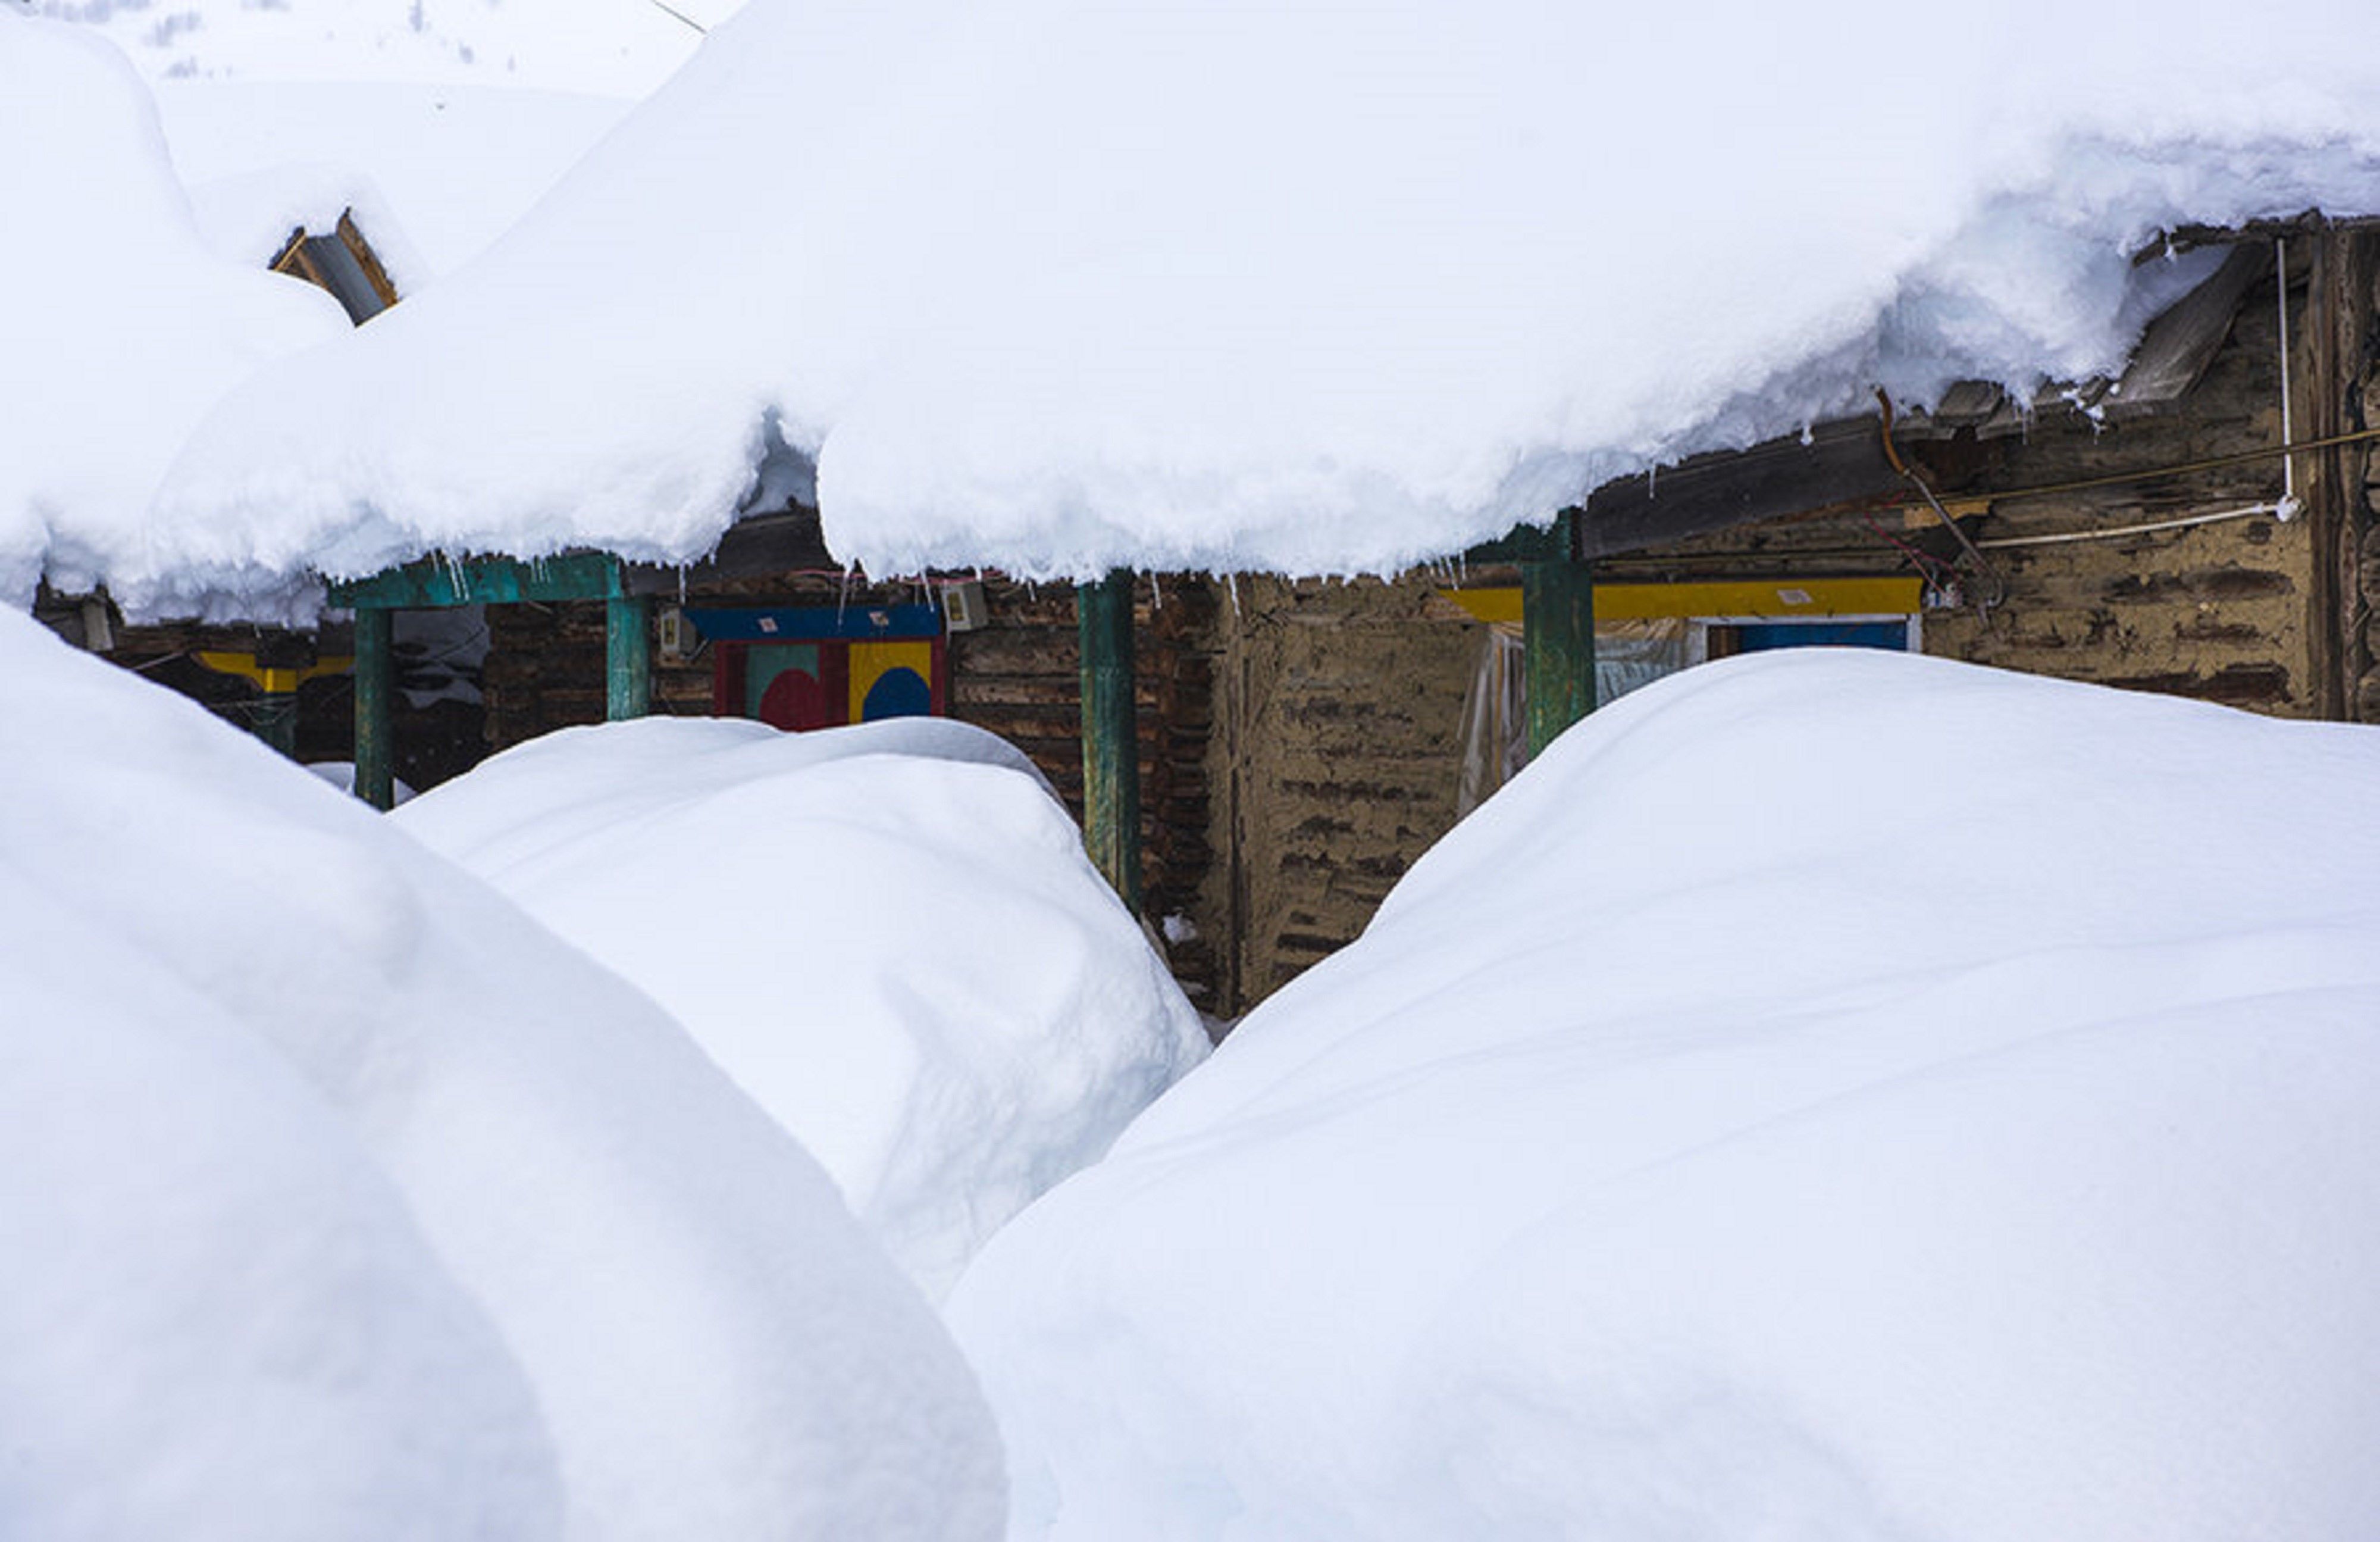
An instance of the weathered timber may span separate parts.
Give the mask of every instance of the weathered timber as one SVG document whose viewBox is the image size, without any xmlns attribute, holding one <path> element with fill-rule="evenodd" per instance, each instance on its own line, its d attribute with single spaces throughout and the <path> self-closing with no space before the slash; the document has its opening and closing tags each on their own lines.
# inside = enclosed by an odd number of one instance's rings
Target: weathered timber
<svg viewBox="0 0 2380 1542">
<path fill-rule="evenodd" d="M 1091 858 L 1135 915 L 1140 913 L 1140 826 L 1131 574 L 1120 572 L 1077 589 L 1085 791 L 1084 829 Z"/>
<path fill-rule="evenodd" d="M 2272 253 L 2266 242 L 2252 240 L 2234 245 L 2216 273 L 2151 322 L 2107 404 L 2107 413 L 2119 419 L 2171 410 L 2197 384 L 2230 334 L 2244 295 L 2272 271 Z"/>
<path fill-rule="evenodd" d="M 779 579 L 790 573 L 841 572 L 845 567 L 825 548 L 816 510 L 796 507 L 743 517 L 726 530 L 711 556 L 685 567 L 638 565 L 627 568 L 625 577 L 625 592 L 666 598 L 738 579 Z"/>
<path fill-rule="evenodd" d="M 650 600 L 644 597 L 619 597 L 607 601 L 606 632 L 606 718 L 615 722 L 643 717 L 650 712 L 653 689 Z"/>
<path fill-rule="evenodd" d="M 1650 475 L 1631 477 L 1595 490 L 1577 516 L 1574 555 L 1593 559 L 1651 547 L 1776 516 L 1906 493 L 1907 483 L 1887 460 L 1877 418 L 1864 417 L 1815 424 L 1807 435 L 1776 439 L 1744 451 L 1699 456 Z"/>
<path fill-rule="evenodd" d="M 357 796 L 382 811 L 395 807 L 395 753 L 393 715 L 395 679 L 392 614 L 387 609 L 358 609 L 354 624 L 354 700 L 355 721 L 354 786 Z"/>
<path fill-rule="evenodd" d="M 607 600 L 624 594 L 619 560 L 606 553 L 579 552 L 528 562 L 504 557 L 427 558 L 361 579 L 334 583 L 328 591 L 331 605 L 358 610 L 430 609 L 480 603 L 556 602 L 578 600 Z"/>
<path fill-rule="evenodd" d="M 1596 674 L 1592 569 L 1586 563 L 1572 559 L 1524 564 L 1522 567 L 1524 666 L 1526 687 L 1525 729 L 1528 752 L 1534 758 L 1595 707 Z"/>
</svg>

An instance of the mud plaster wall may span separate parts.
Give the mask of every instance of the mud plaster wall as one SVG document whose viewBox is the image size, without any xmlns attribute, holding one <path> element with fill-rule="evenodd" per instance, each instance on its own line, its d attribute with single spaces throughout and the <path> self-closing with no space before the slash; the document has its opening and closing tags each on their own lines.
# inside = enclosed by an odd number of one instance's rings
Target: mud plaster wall
<svg viewBox="0 0 2380 1542">
<path fill-rule="evenodd" d="M 1462 709 L 1484 629 L 1430 618 L 1427 582 L 1297 582 L 1243 577 L 1215 607 L 1215 726 L 1208 743 L 1208 783 L 1218 831 L 1218 854 L 1190 915 L 1201 930 L 1231 939 L 1218 985 L 1220 1011 L 1243 1012 L 1360 933 L 1388 890 L 1454 821 Z"/>
<path fill-rule="evenodd" d="M 2323 716 L 2323 671 L 2336 667 L 2336 646 L 2318 640 L 2314 519 L 2255 516 L 2190 528 L 2071 542 L 1998 546 L 1997 542 L 2121 528 L 2229 510 L 2279 499 L 2284 483 L 2279 459 L 2019 499 L 2004 494 L 2263 450 L 2281 443 L 2277 320 L 2269 282 L 2250 294 L 2227 344 L 2181 409 L 2164 416 L 2103 423 L 2066 408 L 2036 414 L 2024 432 L 1986 443 L 1909 443 L 1916 456 L 1982 468 L 1945 501 L 1954 513 L 1984 512 L 1970 527 L 2001 581 L 1998 604 L 1977 605 L 1996 586 L 1969 580 L 1961 604 L 1926 611 L 1920 626 L 1925 652 L 1998 667 L 2207 699 L 2280 716 Z M 1607 580 L 1909 573 L 1893 540 L 1925 542 L 1949 554 L 1937 516 L 1922 506 L 1770 522 L 1598 565 Z M 2299 439 L 2304 440 L 2313 341 L 2302 330 L 2295 337 Z M 2293 317 L 2302 326 L 2309 265 L 2293 261 Z M 2310 467 L 2300 465 L 2300 494 L 2309 493 Z"/>
</svg>

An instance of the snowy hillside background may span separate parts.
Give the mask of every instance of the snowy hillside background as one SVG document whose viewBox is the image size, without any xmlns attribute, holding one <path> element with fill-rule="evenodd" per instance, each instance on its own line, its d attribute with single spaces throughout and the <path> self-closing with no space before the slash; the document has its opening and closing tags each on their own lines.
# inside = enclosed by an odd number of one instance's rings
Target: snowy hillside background
<svg viewBox="0 0 2380 1542">
<path fill-rule="evenodd" d="M 701 33 L 647 0 L 7 0 L 12 9 L 90 27 L 123 50 L 146 78 L 154 80 L 384 80 L 506 86 L 638 98 L 649 91 L 691 53 Z M 734 10 L 737 0 L 673 0 L 673 7 L 695 23 L 710 25 Z"/>
</svg>

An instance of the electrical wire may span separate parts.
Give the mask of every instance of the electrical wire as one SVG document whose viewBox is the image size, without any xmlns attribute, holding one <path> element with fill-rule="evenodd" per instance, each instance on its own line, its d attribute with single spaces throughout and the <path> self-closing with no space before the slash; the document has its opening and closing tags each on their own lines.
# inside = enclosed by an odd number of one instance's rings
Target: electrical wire
<svg viewBox="0 0 2380 1542">
<path fill-rule="evenodd" d="M 1883 448 L 1892 467 L 1917 489 L 1926 504 L 1973 562 L 1980 577 L 1988 579 L 1992 589 L 1989 596 L 1977 598 L 1978 614 L 1987 620 L 1990 609 L 2005 601 L 2007 590 L 2005 579 L 1942 504 L 1921 475 L 1900 456 L 1893 436 L 1893 407 L 1886 392 L 1880 387 L 1875 392 L 1881 410 Z"/>
</svg>

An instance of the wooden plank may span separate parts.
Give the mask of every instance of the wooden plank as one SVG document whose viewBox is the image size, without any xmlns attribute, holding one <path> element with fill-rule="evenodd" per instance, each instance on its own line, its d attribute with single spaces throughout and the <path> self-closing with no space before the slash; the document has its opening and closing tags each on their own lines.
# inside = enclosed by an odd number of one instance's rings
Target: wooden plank
<svg viewBox="0 0 2380 1542">
<path fill-rule="evenodd" d="M 1746 450 L 1696 457 L 1650 477 L 1633 476 L 1597 489 L 1586 501 L 1574 554 L 1591 559 L 1655 547 L 1735 526 L 1901 492 L 1907 487 L 1883 454 L 1879 419 L 1873 415 L 1815 424 L 1806 438 L 1797 435 L 1772 440 Z"/>
<path fill-rule="evenodd" d="M 629 569 L 625 581 L 629 592 L 674 597 L 686 591 L 739 578 L 775 577 L 790 573 L 841 574 L 847 568 L 825 548 L 817 511 L 799 507 L 744 516 L 729 528 L 710 558 L 683 567 L 639 565 Z"/>
<path fill-rule="evenodd" d="M 2229 334 L 2241 301 L 2249 288 L 2269 274 L 2272 263 L 2268 243 L 2254 240 L 2237 243 L 2216 273 L 2151 322 L 2106 406 L 2109 414 L 2119 419 L 2145 416 L 2168 409 L 2197 384 Z"/>
<path fill-rule="evenodd" d="M 334 606 L 358 610 L 432 609 L 480 603 L 553 602 L 615 599 L 624 593 L 619 559 L 603 552 L 577 552 L 528 562 L 504 557 L 427 558 L 361 579 L 332 583 L 328 601 Z"/>
<path fill-rule="evenodd" d="M 1093 861 L 1135 916 L 1140 910 L 1140 822 L 1135 689 L 1132 575 L 1119 571 L 1098 583 L 1077 586 L 1080 650 L 1086 841 Z"/>
<path fill-rule="evenodd" d="M 394 806 L 395 779 L 394 708 L 395 682 L 392 613 L 384 609 L 369 608 L 357 611 L 354 624 L 355 794 L 372 807 L 385 811 Z"/>
<path fill-rule="evenodd" d="M 1998 383 L 1980 381 L 1961 381 L 1949 387 L 1930 415 L 1937 425 L 1953 429 L 1977 427 L 1989 419 L 2000 407 L 2005 393 Z"/>
</svg>

